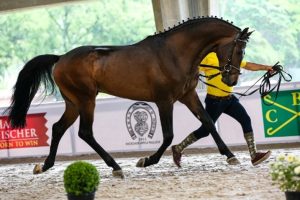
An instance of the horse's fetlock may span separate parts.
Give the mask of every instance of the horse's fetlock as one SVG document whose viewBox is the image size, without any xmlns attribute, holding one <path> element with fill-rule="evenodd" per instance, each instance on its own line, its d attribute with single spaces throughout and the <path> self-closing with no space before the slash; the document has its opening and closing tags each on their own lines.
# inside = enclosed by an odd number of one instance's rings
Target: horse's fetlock
<svg viewBox="0 0 300 200">
<path fill-rule="evenodd" d="M 144 162 L 149 164 L 147 166 L 151 165 L 156 164 L 159 162 L 160 158 L 158 157 L 154 157 L 150 156 L 149 158 L 146 158 L 146 162 Z"/>
<path fill-rule="evenodd" d="M 54 162 L 52 163 L 53 162 L 49 163 L 45 163 L 42 168 L 43 173 L 44 172 L 53 167 L 54 166 Z"/>
</svg>

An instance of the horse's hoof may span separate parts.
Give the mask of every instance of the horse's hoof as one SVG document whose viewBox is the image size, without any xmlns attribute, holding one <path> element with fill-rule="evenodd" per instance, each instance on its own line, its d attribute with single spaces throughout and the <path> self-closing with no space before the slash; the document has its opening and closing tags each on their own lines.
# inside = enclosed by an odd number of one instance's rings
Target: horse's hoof
<svg viewBox="0 0 300 200">
<path fill-rule="evenodd" d="M 145 164 L 146 158 L 142 158 L 137 162 L 136 167 L 145 167 Z"/>
<path fill-rule="evenodd" d="M 181 163 L 180 165 L 182 154 L 181 152 L 176 151 L 175 145 L 171 147 L 173 158 L 173 160 L 175 164 L 178 168 L 181 168 Z"/>
<path fill-rule="evenodd" d="M 226 160 L 229 165 L 237 165 L 241 164 L 239 160 L 234 156 L 230 158 L 229 158 Z"/>
<path fill-rule="evenodd" d="M 42 167 L 40 164 L 36 164 L 33 170 L 33 174 L 39 174 L 43 172 Z"/>
<path fill-rule="evenodd" d="M 124 175 L 122 170 L 121 169 L 119 170 L 114 170 L 112 171 L 113 177 L 115 177 L 119 178 L 124 179 Z"/>
</svg>

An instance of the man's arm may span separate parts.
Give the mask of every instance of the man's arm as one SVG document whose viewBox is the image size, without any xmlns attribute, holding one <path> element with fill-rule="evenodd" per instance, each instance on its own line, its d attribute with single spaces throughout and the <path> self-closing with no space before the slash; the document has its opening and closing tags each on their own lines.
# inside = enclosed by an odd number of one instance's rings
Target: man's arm
<svg viewBox="0 0 300 200">
<path fill-rule="evenodd" d="M 272 71 L 272 66 L 264 65 L 250 62 L 246 62 L 246 65 L 244 67 L 245 69 L 253 71 L 265 70 L 266 71 Z"/>
</svg>

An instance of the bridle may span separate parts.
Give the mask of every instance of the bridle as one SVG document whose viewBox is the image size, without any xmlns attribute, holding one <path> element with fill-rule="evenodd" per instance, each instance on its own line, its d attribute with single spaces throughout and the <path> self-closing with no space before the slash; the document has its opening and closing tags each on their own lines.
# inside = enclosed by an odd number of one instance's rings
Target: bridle
<svg viewBox="0 0 300 200">
<path fill-rule="evenodd" d="M 207 76 L 205 75 L 199 74 L 199 76 L 207 78 L 209 80 L 221 74 L 231 74 L 232 69 L 234 69 L 238 71 L 239 75 L 241 74 L 240 71 L 240 67 L 235 66 L 232 64 L 232 60 L 234 52 L 234 50 L 239 42 L 245 43 L 245 44 L 247 43 L 247 39 L 240 39 L 240 31 L 235 37 L 235 38 L 232 42 L 235 44 L 233 45 L 232 45 L 230 50 L 230 54 L 227 60 L 227 63 L 223 66 L 215 66 L 203 64 L 199 64 L 199 66 L 203 67 L 216 69 L 220 71 L 218 73 Z"/>
<path fill-rule="evenodd" d="M 234 45 L 232 45 L 230 52 L 231 52 L 230 56 L 227 60 L 227 62 L 223 67 L 222 71 L 228 73 L 233 69 L 237 70 L 239 73 L 240 75 L 240 67 L 235 67 L 237 66 L 232 65 L 232 61 L 234 50 L 235 49 L 238 42 L 245 43 L 245 44 L 247 43 L 247 39 L 242 40 L 242 39 L 238 38 L 240 37 L 240 31 L 236 36 L 234 40 L 233 41 Z"/>
</svg>

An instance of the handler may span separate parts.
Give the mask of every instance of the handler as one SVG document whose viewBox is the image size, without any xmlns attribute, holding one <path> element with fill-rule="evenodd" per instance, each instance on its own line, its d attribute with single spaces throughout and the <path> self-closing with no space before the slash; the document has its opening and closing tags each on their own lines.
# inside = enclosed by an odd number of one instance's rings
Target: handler
<svg viewBox="0 0 300 200">
<path fill-rule="evenodd" d="M 206 80 L 208 84 L 207 89 L 207 94 L 205 100 L 205 108 L 208 113 L 212 119 L 214 124 L 223 112 L 236 120 L 241 124 L 243 131 L 245 140 L 246 140 L 250 154 L 252 164 L 254 166 L 260 163 L 269 158 L 271 151 L 263 152 L 257 152 L 253 131 L 250 118 L 248 114 L 245 109 L 239 101 L 234 95 L 230 94 L 233 90 L 233 87 L 228 86 L 221 81 L 222 77 L 223 76 L 219 75 L 209 80 L 209 79 Z M 181 167 L 180 163 L 183 150 L 188 146 L 201 138 L 205 137 L 209 135 L 209 133 L 203 125 L 200 128 L 194 131 L 190 134 L 180 143 L 176 145 L 172 146 L 173 159 L 175 163 L 179 167 Z M 264 65 L 248 62 L 242 61 L 241 66 L 242 68 L 253 71 L 264 70 L 268 71 L 273 70 L 271 66 Z M 216 53 L 211 52 L 202 60 L 201 64 L 215 66 L 219 66 L 219 62 Z M 199 67 L 199 70 L 204 72 L 206 76 L 208 76 L 219 73 L 217 69 L 207 68 L 203 67 Z M 237 164 L 240 162 L 234 157 L 227 160 L 228 164 Z M 215 88 L 209 85 L 213 85 L 219 88 Z M 230 92 L 224 92 L 224 90 Z"/>
</svg>

